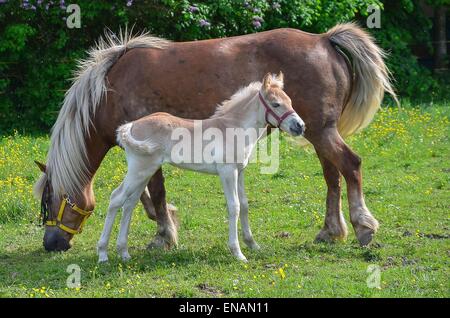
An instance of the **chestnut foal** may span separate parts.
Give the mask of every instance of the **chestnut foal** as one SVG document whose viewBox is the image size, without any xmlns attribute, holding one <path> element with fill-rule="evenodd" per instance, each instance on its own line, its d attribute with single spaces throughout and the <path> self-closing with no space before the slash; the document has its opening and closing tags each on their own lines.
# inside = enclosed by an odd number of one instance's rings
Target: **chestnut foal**
<svg viewBox="0 0 450 318">
<path fill-rule="evenodd" d="M 98 246 L 99 262 L 108 261 L 107 249 L 112 227 L 118 210 L 122 207 L 123 211 L 117 243 L 117 250 L 124 261 L 130 258 L 127 247 L 128 235 L 132 212 L 150 179 L 164 162 L 181 168 L 218 175 L 221 180 L 228 206 L 229 234 L 228 245 L 232 253 L 238 260 L 247 261 L 240 248 L 237 231 L 239 215 L 241 219 L 244 241 L 250 249 L 260 249 L 253 238 L 248 219 L 248 204 L 244 188 L 244 170 L 248 163 L 251 154 L 266 125 L 270 124 L 294 136 L 303 135 L 305 128 L 304 122 L 292 108 L 291 100 L 283 90 L 283 73 L 275 77 L 269 73 L 264 78 L 262 83 L 254 82 L 234 94 L 231 98 L 220 105 L 213 116 L 206 120 L 196 121 L 184 119 L 165 113 L 156 113 L 120 126 L 117 131 L 117 141 L 125 149 L 128 166 L 128 170 L 124 180 L 112 193 L 104 227 Z M 218 130 L 222 136 L 227 136 L 223 142 L 214 138 L 214 160 L 206 160 L 205 155 L 199 161 L 194 158 L 198 152 L 194 145 L 206 145 L 204 137 L 209 129 Z M 175 152 L 178 142 L 172 137 L 179 132 L 186 132 L 193 140 L 194 149 L 186 149 L 189 153 L 187 160 L 180 160 Z M 238 129 L 258 131 L 253 138 L 245 139 L 243 146 L 235 142 L 235 138 L 228 138 L 227 129 Z M 202 134 L 195 134 L 195 126 L 201 124 Z M 176 233 L 175 227 L 169 227 L 169 231 Z M 227 156 L 231 151 L 233 156 Z"/>
</svg>

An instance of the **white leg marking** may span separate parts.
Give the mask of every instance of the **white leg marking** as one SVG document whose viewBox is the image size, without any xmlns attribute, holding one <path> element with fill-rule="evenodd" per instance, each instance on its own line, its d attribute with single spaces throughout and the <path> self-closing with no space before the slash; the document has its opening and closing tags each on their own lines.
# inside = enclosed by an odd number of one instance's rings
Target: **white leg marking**
<svg viewBox="0 0 450 318">
<path fill-rule="evenodd" d="M 99 258 L 97 262 L 104 262 L 108 261 L 107 249 L 114 221 L 118 211 L 123 205 L 125 199 L 125 195 L 123 189 L 124 182 L 120 186 L 112 192 L 108 209 L 102 233 L 97 245 L 97 250 Z"/>
<path fill-rule="evenodd" d="M 260 247 L 256 242 L 253 237 L 249 222 L 248 215 L 249 208 L 248 205 L 248 200 L 246 196 L 245 190 L 244 177 L 244 170 L 239 172 L 238 179 L 238 191 L 240 206 L 240 217 L 244 241 L 247 246 L 252 249 L 258 250 Z"/>
<path fill-rule="evenodd" d="M 229 218 L 229 238 L 228 245 L 233 255 L 239 260 L 246 262 L 247 260 L 241 251 L 238 239 L 238 226 L 239 208 L 240 210 L 239 202 L 239 198 L 237 188 L 238 188 L 237 184 L 238 174 L 237 168 L 233 168 L 227 167 L 227 169 L 224 169 L 219 172 L 227 202 Z"/>
</svg>

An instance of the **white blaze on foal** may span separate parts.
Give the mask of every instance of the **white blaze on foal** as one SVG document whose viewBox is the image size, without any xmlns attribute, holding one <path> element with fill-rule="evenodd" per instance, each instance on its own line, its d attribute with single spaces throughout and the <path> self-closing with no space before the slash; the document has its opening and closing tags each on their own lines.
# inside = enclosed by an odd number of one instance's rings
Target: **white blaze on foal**
<svg viewBox="0 0 450 318">
<path fill-rule="evenodd" d="M 222 183 L 228 207 L 229 223 L 229 238 L 228 245 L 233 255 L 240 260 L 247 261 L 241 250 L 238 239 L 238 217 L 241 221 L 244 241 L 251 249 L 259 249 L 258 245 L 253 238 L 248 219 L 248 203 L 244 188 L 244 171 L 252 151 L 261 135 L 260 130 L 269 124 L 295 136 L 302 135 L 305 129 L 304 122 L 292 108 L 291 100 L 283 90 L 283 73 L 276 76 L 268 73 L 261 82 L 255 82 L 240 90 L 219 106 L 213 116 L 200 122 L 203 133 L 210 129 L 222 132 L 222 136 L 227 136 L 227 129 L 247 132 L 252 128 L 259 134 L 254 138 L 239 138 L 245 142 L 236 143 L 235 137 L 217 141 L 212 148 L 210 138 L 205 141 L 204 134 L 194 133 L 194 126 L 197 121 L 179 118 L 166 113 L 156 113 L 118 127 L 117 138 L 120 145 L 125 149 L 128 166 L 128 170 L 124 180 L 112 193 L 103 231 L 98 244 L 99 262 L 108 261 L 107 248 L 114 220 L 119 209 L 124 208 L 117 241 L 117 250 L 124 261 L 130 258 L 127 247 L 128 233 L 132 212 L 150 179 L 163 163 L 168 163 L 181 168 L 219 175 Z M 190 154 L 182 160 L 174 160 L 174 147 L 179 147 L 179 141 L 173 139 L 173 133 L 178 129 L 190 133 L 192 149 L 182 149 Z M 214 161 L 199 158 L 195 150 L 199 145 L 214 150 Z M 164 230 L 175 232 L 175 224 L 169 222 Z M 230 151 L 235 155 L 229 156 Z"/>
</svg>

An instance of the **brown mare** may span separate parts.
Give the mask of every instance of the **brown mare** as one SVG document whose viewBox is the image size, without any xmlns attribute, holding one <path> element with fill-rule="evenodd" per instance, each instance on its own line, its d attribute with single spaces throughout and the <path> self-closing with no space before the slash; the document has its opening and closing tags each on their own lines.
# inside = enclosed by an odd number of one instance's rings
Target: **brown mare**
<svg viewBox="0 0 450 318">
<path fill-rule="evenodd" d="M 73 235 L 79 231 L 95 204 L 91 180 L 109 149 L 116 145 L 115 130 L 122 124 L 155 112 L 167 112 L 180 117 L 205 119 L 214 113 L 216 104 L 230 96 L 243 84 L 259 80 L 265 73 L 283 71 L 286 82 L 285 92 L 292 98 L 292 105 L 308 127 L 304 136 L 315 148 L 323 169 L 324 176 L 328 187 L 325 224 L 316 237 L 316 241 L 329 241 L 347 238 L 347 229 L 341 209 L 341 174 L 346 180 L 351 222 L 361 245 L 368 245 L 377 229 L 378 223 L 366 207 L 362 190 L 361 160 L 345 143 L 343 138 L 365 127 L 372 119 L 379 106 L 385 90 L 396 98 L 389 80 L 389 73 L 383 61 L 383 53 L 368 34 L 354 24 L 336 25 L 325 34 L 312 34 L 293 29 L 280 29 L 236 37 L 190 42 L 176 43 L 145 35 L 133 38 L 109 36 L 90 52 L 90 57 L 81 63 L 77 77 L 67 93 L 61 110 L 52 132 L 47 165 L 40 168 L 45 172 L 35 186 L 36 194 L 41 197 L 45 224 L 44 246 L 46 250 L 66 250 L 70 248 Z M 176 235 L 166 230 L 176 224 L 175 215 L 166 203 L 163 173 L 160 168 L 149 183 L 141 198 L 149 217 L 158 221 L 158 231 L 151 245 L 168 247 L 176 243 Z"/>
</svg>

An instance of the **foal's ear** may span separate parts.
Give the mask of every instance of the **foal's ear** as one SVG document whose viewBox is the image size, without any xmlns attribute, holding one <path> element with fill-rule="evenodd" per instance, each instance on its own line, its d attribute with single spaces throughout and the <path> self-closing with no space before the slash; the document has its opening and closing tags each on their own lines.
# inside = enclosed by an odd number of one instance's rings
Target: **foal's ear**
<svg viewBox="0 0 450 318">
<path fill-rule="evenodd" d="M 46 165 L 36 160 L 34 160 L 35 164 L 38 166 L 42 173 L 46 173 L 46 169 L 47 169 Z"/>
<path fill-rule="evenodd" d="M 272 74 L 270 72 L 266 74 L 263 80 L 263 88 L 266 92 L 270 87 L 271 86 Z"/>
<path fill-rule="evenodd" d="M 283 75 L 282 71 L 280 71 L 276 78 L 277 80 L 284 84 L 284 73 Z"/>
</svg>

